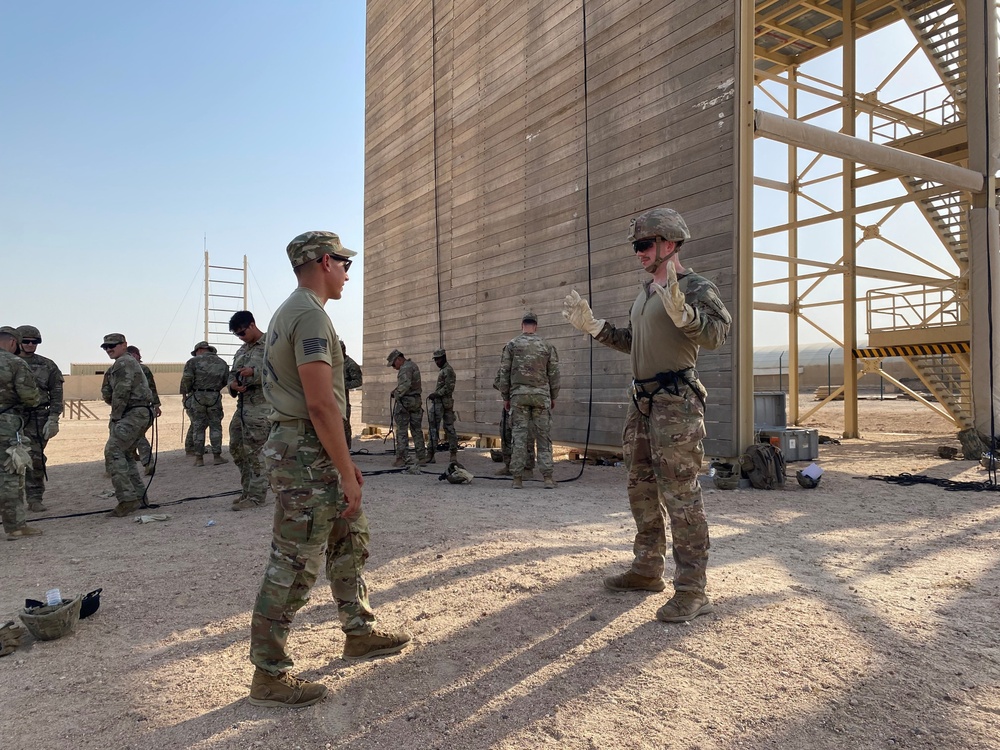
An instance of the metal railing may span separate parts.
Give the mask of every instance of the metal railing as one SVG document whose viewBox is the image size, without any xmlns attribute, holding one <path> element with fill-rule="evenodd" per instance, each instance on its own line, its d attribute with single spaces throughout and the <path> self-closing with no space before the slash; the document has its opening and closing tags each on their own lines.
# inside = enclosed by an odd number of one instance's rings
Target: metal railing
<svg viewBox="0 0 1000 750">
<path fill-rule="evenodd" d="M 867 293 L 867 326 L 869 333 L 916 329 L 940 328 L 958 325 L 969 320 L 969 299 L 968 290 L 955 287 L 919 284 L 898 286 L 871 290 Z"/>
</svg>

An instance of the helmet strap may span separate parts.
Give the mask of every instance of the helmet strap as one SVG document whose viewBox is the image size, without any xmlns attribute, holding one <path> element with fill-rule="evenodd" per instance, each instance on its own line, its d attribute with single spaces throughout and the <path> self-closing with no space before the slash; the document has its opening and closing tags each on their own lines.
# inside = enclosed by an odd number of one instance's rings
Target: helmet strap
<svg viewBox="0 0 1000 750">
<path fill-rule="evenodd" d="M 661 267 L 663 263 L 669 261 L 680 249 L 675 241 L 675 246 L 672 252 L 665 256 L 661 257 L 660 250 L 660 244 L 661 240 L 658 236 L 655 240 L 655 244 L 656 254 L 653 262 L 646 269 L 647 273 L 654 274 Z"/>
</svg>

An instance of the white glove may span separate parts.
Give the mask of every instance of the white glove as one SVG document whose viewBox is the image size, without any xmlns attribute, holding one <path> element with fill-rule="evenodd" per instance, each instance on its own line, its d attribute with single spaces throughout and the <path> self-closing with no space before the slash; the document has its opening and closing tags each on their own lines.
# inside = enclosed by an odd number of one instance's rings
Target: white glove
<svg viewBox="0 0 1000 750">
<path fill-rule="evenodd" d="M 650 284 L 650 288 L 658 295 L 666 312 L 677 327 L 683 328 L 695 320 L 695 310 L 685 302 L 685 296 L 680 289 L 675 268 L 672 263 L 668 267 L 668 275 L 666 288 L 654 282 Z"/>
<path fill-rule="evenodd" d="M 562 312 L 563 317 L 575 328 L 592 336 L 597 336 L 603 328 L 605 323 L 605 319 L 595 319 L 587 301 L 581 297 L 575 289 L 564 298 L 564 308 Z"/>
<path fill-rule="evenodd" d="M 32 459 L 27 447 L 19 443 L 6 449 L 6 452 L 9 457 L 4 462 L 3 467 L 8 473 L 18 475 L 23 475 L 28 467 L 32 466 Z"/>
<path fill-rule="evenodd" d="M 51 414 L 46 420 L 43 426 L 42 435 L 43 440 L 47 441 L 59 433 L 59 417 Z"/>
</svg>

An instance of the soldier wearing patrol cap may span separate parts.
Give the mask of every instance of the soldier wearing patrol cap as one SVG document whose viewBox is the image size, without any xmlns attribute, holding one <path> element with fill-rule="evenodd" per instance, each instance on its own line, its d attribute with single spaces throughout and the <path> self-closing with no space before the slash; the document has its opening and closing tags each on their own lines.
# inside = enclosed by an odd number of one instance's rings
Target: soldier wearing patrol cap
<svg viewBox="0 0 1000 750">
<path fill-rule="evenodd" d="M 565 297 L 563 315 L 574 326 L 609 347 L 631 355 L 633 380 L 623 436 L 629 503 L 638 528 L 634 544 L 635 556 L 629 571 L 604 579 L 605 587 L 617 591 L 663 591 L 667 549 L 665 518 L 669 518 L 674 562 L 674 596 L 655 613 L 663 622 L 684 622 L 714 610 L 705 592 L 709 536 L 698 476 L 703 456 L 705 391 L 695 369 L 700 348 L 717 349 L 724 344 L 732 322 L 714 284 L 681 264 L 678 253 L 691 234 L 681 215 L 673 209 L 662 207 L 648 210 L 632 220 L 627 238 L 642 267 L 649 275 L 632 306 L 628 327 L 620 328 L 594 316 L 588 303 L 574 290 Z"/>
<path fill-rule="evenodd" d="M 343 426 L 346 397 L 343 374 L 343 357 L 337 334 L 323 307 L 330 299 L 339 300 L 355 253 L 342 246 L 338 236 L 330 232 L 307 232 L 293 239 L 286 250 L 299 284 L 273 316 L 266 337 L 263 371 L 265 397 L 271 408 L 271 431 L 262 451 L 269 483 L 277 498 L 272 534 L 271 552 L 251 618 L 250 660 L 256 667 L 248 700 L 258 706 L 308 706 L 323 698 L 327 690 L 322 684 L 303 680 L 289 673 L 294 663 L 285 648 L 293 617 L 304 604 L 324 562 L 345 639 L 343 658 L 352 661 L 401 651 L 411 639 L 407 633 L 378 630 L 362 574 L 368 554 L 369 527 L 361 507 L 363 478 L 348 452 Z"/>
<path fill-rule="evenodd" d="M 222 391 L 229 381 L 229 365 L 217 354 L 217 350 L 206 341 L 195 344 L 191 358 L 185 364 L 180 384 L 180 390 L 185 406 L 189 411 L 193 433 L 194 466 L 204 466 L 205 434 L 208 431 L 215 466 L 229 462 L 222 455 L 222 422 L 223 416 Z"/>
<path fill-rule="evenodd" d="M 560 387 L 560 372 L 557 350 L 537 334 L 538 320 L 534 312 L 529 310 L 522 315 L 521 334 L 510 341 L 503 351 L 499 379 L 499 389 L 512 423 L 513 448 L 510 469 L 513 479 L 512 488 L 523 489 L 523 477 L 528 460 L 528 436 L 533 435 L 536 443 L 537 463 L 543 475 L 545 489 L 554 489 L 552 449 L 550 434 L 551 412 L 555 407 Z"/>
<path fill-rule="evenodd" d="M 395 440 L 395 456 L 394 466 L 407 466 L 412 474 L 417 472 L 417 464 L 425 464 L 427 460 L 426 450 L 422 429 L 421 375 L 418 366 L 398 349 L 394 349 L 387 357 L 387 365 L 397 370 L 397 387 L 390 393 L 394 399 L 393 416 L 396 435 Z M 415 456 L 411 456 L 408 451 L 408 434 L 412 436 Z"/>
<path fill-rule="evenodd" d="M 33 464 L 25 472 L 25 489 L 29 511 L 40 512 L 48 510 L 43 504 L 46 476 L 46 457 L 44 452 L 48 441 L 58 433 L 60 417 L 63 411 L 63 375 L 55 362 L 37 353 L 37 346 L 43 342 L 39 328 L 23 324 L 17 329 L 21 337 L 21 357 L 36 379 L 43 401 L 36 407 L 25 412 L 25 432 L 31 440 L 30 449 Z"/>
<path fill-rule="evenodd" d="M 102 395 L 111 408 L 109 437 L 105 447 L 105 464 L 110 474 L 118 503 L 110 514 L 117 517 L 127 516 L 139 508 L 145 495 L 145 488 L 138 472 L 134 458 L 140 440 L 153 419 L 152 393 L 138 362 L 127 353 L 127 341 L 122 333 L 112 333 L 105 336 L 101 347 L 115 363 L 107 370 L 102 387 Z"/>
<path fill-rule="evenodd" d="M 444 433 L 449 445 L 449 462 L 457 461 L 457 450 L 458 444 L 455 426 L 454 400 L 453 396 L 456 385 L 456 375 L 454 369 L 447 361 L 446 349 L 438 349 L 433 354 L 433 359 L 439 371 L 435 389 L 428 397 L 432 403 L 428 413 L 429 439 L 427 449 L 428 463 L 435 463 L 434 455 L 437 441 L 439 424 L 443 425 Z"/>
<path fill-rule="evenodd" d="M 0 327 L 0 513 L 7 541 L 43 534 L 41 530 L 27 525 L 25 521 L 24 482 L 25 471 L 32 461 L 24 445 L 27 439 L 23 432 L 24 410 L 38 405 L 42 398 L 35 379 L 27 365 L 15 354 L 21 337 L 17 330 L 8 326 Z"/>
</svg>

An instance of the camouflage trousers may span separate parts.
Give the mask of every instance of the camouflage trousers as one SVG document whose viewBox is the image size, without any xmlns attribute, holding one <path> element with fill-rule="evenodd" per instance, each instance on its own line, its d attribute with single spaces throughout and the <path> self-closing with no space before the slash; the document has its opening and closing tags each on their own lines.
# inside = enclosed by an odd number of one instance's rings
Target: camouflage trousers
<svg viewBox="0 0 1000 750">
<path fill-rule="evenodd" d="M 427 447 L 429 456 L 433 455 L 437 447 L 441 430 L 443 432 L 451 453 L 457 452 L 458 446 L 458 440 L 455 425 L 456 419 L 454 409 L 454 403 L 452 399 L 442 400 L 432 398 L 429 402 L 428 413 L 429 443 Z"/>
<path fill-rule="evenodd" d="M 24 429 L 23 433 L 31 440 L 29 447 L 33 465 L 27 469 L 24 476 L 24 487 L 27 501 L 29 505 L 43 500 L 45 487 L 46 459 L 44 451 L 48 441 L 42 439 L 42 432 L 49 413 L 47 408 L 29 411 L 25 416 Z"/>
<path fill-rule="evenodd" d="M 551 476 L 553 471 L 552 446 L 550 436 L 551 421 L 550 400 L 548 396 L 536 395 L 511 396 L 510 416 L 512 439 L 512 451 L 510 463 L 510 472 L 515 477 L 523 474 L 529 463 L 528 459 L 529 441 L 534 438 L 537 454 L 537 462 L 543 476 Z"/>
<path fill-rule="evenodd" d="M 140 440 L 152 421 L 152 411 L 145 406 L 128 409 L 119 420 L 110 422 L 109 427 L 109 437 L 105 447 L 105 464 L 110 474 L 118 503 L 125 503 L 142 500 L 145 493 L 145 486 L 139 475 L 134 458 L 134 453 Z"/>
<path fill-rule="evenodd" d="M 241 403 L 237 408 L 229 425 L 229 438 L 230 452 L 240 472 L 242 492 L 240 500 L 249 500 L 259 505 L 263 503 L 267 493 L 267 481 L 260 452 L 268 438 L 271 424 L 268 418 L 269 408 L 266 404 L 257 404 Z"/>
<path fill-rule="evenodd" d="M 347 507 L 340 484 L 340 475 L 323 449 L 312 425 L 302 420 L 275 424 L 262 450 L 270 486 L 276 497 L 271 552 L 255 604 L 251 622 L 250 660 L 254 665 L 271 674 L 280 674 L 291 669 L 293 662 L 286 649 L 288 635 L 296 612 L 307 603 L 309 593 L 325 560 L 325 570 L 338 611 L 341 628 L 346 634 L 365 635 L 373 630 L 377 618 L 370 606 L 363 571 L 368 555 L 369 535 L 368 522 L 363 513 L 349 521 L 338 516 Z"/>
<path fill-rule="evenodd" d="M 6 472 L 0 460 L 0 514 L 5 532 L 10 533 L 24 526 L 26 522 L 25 484 L 24 475 Z M 21 418 L 12 414 L 0 415 L 0 455 L 5 461 L 7 448 L 14 444 L 22 424 Z M 22 442 L 26 444 L 26 438 L 22 432 Z"/>
<path fill-rule="evenodd" d="M 501 450 L 503 457 L 503 463 L 509 470 L 513 451 L 513 442 L 512 429 L 513 421 L 511 415 L 504 410 L 501 419 Z M 533 430 L 529 429 L 526 439 L 526 446 L 527 456 L 524 469 L 529 471 L 534 469 L 536 458 L 535 442 Z"/>
<path fill-rule="evenodd" d="M 664 574 L 666 559 L 666 523 L 669 518 L 675 567 L 673 585 L 677 591 L 704 591 L 710 542 L 708 528 L 698 476 L 704 454 L 702 442 L 705 432 L 703 406 L 693 393 L 686 389 L 680 397 L 660 391 L 651 402 L 639 401 L 648 416 L 642 413 L 633 401 L 629 405 L 623 435 L 624 462 L 627 468 L 629 504 L 637 526 L 632 570 L 639 575 L 658 578 Z"/>
<path fill-rule="evenodd" d="M 408 451 L 408 437 L 412 436 L 417 461 L 423 457 L 426 449 L 422 429 L 422 418 L 423 412 L 419 396 L 406 396 L 395 400 L 393 415 L 395 432 L 395 454 L 409 463 L 414 463 L 407 457 Z"/>
<path fill-rule="evenodd" d="M 223 410 L 221 394 L 217 393 L 196 392 L 188 396 L 188 404 L 190 409 L 192 436 L 192 449 L 196 455 L 203 455 L 205 451 L 205 434 L 207 429 L 211 446 L 211 452 L 216 455 L 221 455 L 223 434 L 222 429 Z"/>
</svg>

